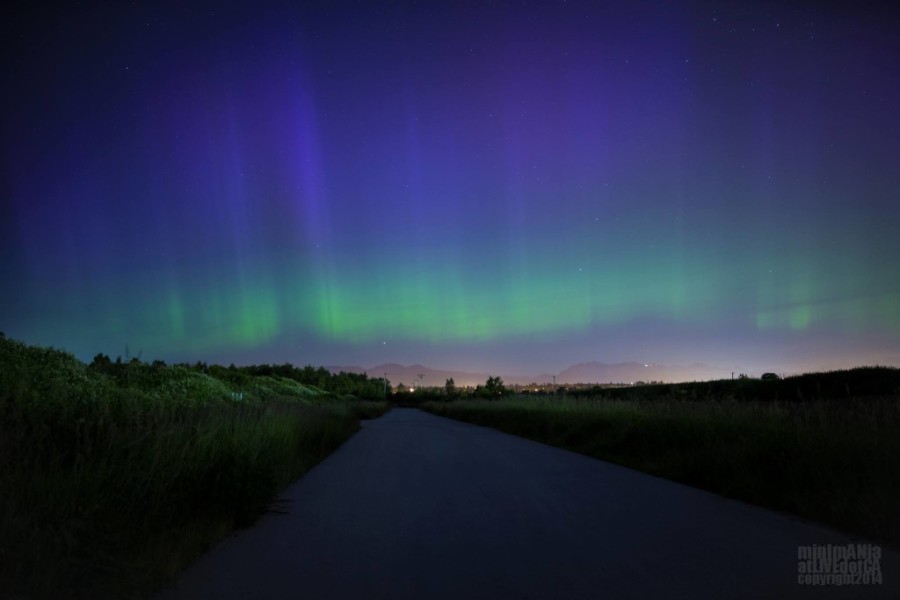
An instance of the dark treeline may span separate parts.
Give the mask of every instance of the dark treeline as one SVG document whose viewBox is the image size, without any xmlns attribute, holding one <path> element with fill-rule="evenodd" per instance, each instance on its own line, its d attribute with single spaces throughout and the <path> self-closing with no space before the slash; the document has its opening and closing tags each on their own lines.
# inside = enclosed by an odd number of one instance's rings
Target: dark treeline
<svg viewBox="0 0 900 600">
<path fill-rule="evenodd" d="M 621 400 L 746 401 L 775 401 L 796 402 L 874 397 L 900 397 L 900 369 L 893 367 L 860 367 L 852 369 L 799 375 L 781 378 L 771 372 L 758 379 L 742 375 L 735 379 L 677 383 L 654 383 L 630 385 L 560 386 L 554 390 L 543 389 L 533 390 L 528 388 L 508 389 L 499 378 L 490 378 L 486 384 L 470 389 L 457 389 L 451 379 L 444 388 L 417 388 L 411 391 L 400 383 L 395 389 L 393 401 L 399 405 L 414 406 L 425 402 L 476 399 L 497 399 L 511 395 L 523 396 Z"/>
<path fill-rule="evenodd" d="M 335 374 L 322 367 L 315 368 L 309 365 L 299 368 L 287 363 L 279 365 L 270 365 L 266 364 L 241 367 L 230 366 L 227 370 L 248 376 L 274 376 L 288 378 L 307 386 L 314 386 L 322 390 L 341 395 L 351 395 L 364 399 L 384 399 L 390 389 L 390 382 L 383 378 L 370 378 L 364 373 L 351 373 L 342 371 Z"/>
<path fill-rule="evenodd" d="M 367 374 L 342 372 L 335 374 L 322 367 L 305 366 L 301 368 L 288 363 L 277 365 L 223 366 L 199 361 L 194 363 L 178 363 L 173 366 L 208 375 L 227 383 L 238 392 L 258 377 L 278 377 L 292 380 L 313 389 L 342 396 L 354 396 L 361 399 L 385 399 L 385 390 L 390 390 L 390 383 L 382 378 L 369 378 Z M 155 379 L 163 380 L 169 367 L 165 362 L 157 360 L 148 364 L 135 357 L 123 360 L 120 356 L 114 361 L 104 354 L 97 354 L 89 365 L 89 370 L 112 377 L 120 384 L 139 385 L 152 384 Z"/>
<path fill-rule="evenodd" d="M 641 385 L 622 387 L 596 387 L 567 391 L 567 396 L 618 399 L 639 399 L 643 400 L 662 399 L 690 400 L 789 401 L 834 400 L 867 397 L 895 396 L 900 394 L 900 369 L 892 367 L 860 367 L 854 369 L 790 376 L 783 379 L 773 376 L 757 379 L 743 376 L 737 379 L 686 383 Z"/>
<path fill-rule="evenodd" d="M 446 379 L 444 387 L 420 387 L 411 390 L 401 382 L 394 389 L 392 401 L 399 406 L 417 406 L 425 402 L 440 401 L 451 401 L 461 399 L 481 399 L 496 400 L 510 395 L 512 391 L 504 383 L 501 377 L 489 376 L 485 383 L 477 385 L 473 388 L 458 388 L 453 378 Z"/>
</svg>

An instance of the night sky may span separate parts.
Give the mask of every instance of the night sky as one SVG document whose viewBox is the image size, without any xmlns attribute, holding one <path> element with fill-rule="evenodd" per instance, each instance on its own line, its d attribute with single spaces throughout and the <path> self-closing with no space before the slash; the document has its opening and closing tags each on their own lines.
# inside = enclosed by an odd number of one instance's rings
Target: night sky
<svg viewBox="0 0 900 600">
<path fill-rule="evenodd" d="M 4 16 L 0 237 L 0 331 L 29 343 L 66 348 L 87 361 L 98 352 L 167 360 L 365 366 L 393 362 L 506 373 L 544 373 L 584 361 L 714 365 L 724 372 L 790 372 L 871 364 L 900 364 L 900 24 L 889 3 L 770 2 L 615 2 L 281 3 L 210 3 L 174 8 L 151 2 L 102 9 L 83 6 Z"/>
</svg>

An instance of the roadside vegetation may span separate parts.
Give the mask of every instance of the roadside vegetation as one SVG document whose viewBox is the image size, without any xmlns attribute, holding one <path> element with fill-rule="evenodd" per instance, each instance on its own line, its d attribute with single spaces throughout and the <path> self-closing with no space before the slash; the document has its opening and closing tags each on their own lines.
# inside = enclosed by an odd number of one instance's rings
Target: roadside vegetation
<svg viewBox="0 0 900 600">
<path fill-rule="evenodd" d="M 885 368 L 864 368 L 783 379 L 729 381 L 595 390 L 594 394 L 576 396 L 521 396 L 487 400 L 431 401 L 421 406 L 433 413 L 483 425 L 602 459 L 707 490 L 825 523 L 849 533 L 900 544 L 900 389 L 900 370 Z"/>
<path fill-rule="evenodd" d="M 358 419 L 381 415 L 389 409 L 381 394 L 386 382 L 352 374 L 332 375 L 324 369 L 294 368 L 289 365 L 230 368 L 202 364 L 169 366 L 160 362 L 147 364 L 135 359 L 113 361 L 99 354 L 89 366 L 64 351 L 29 346 L 0 336 L 0 598 L 143 598 L 174 577 L 179 571 L 235 528 L 253 523 L 279 491 L 335 449 L 359 428 Z"/>
</svg>

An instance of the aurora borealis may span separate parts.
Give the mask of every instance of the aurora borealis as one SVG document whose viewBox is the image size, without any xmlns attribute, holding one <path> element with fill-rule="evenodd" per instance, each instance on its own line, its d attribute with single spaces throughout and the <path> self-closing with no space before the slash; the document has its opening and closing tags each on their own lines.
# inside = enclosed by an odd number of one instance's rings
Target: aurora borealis
<svg viewBox="0 0 900 600">
<path fill-rule="evenodd" d="M 703 363 L 731 369 L 793 371 L 900 362 L 900 22 L 889 6 L 832 8 L 827 3 L 571 2 L 511 3 L 196 3 L 179 8 L 156 5 L 14 13 L 5 27 L 3 117 L 0 330 L 25 342 L 63 347 L 87 360 L 95 353 L 141 352 L 146 359 L 361 365 L 396 362 L 507 373 L 550 373 L 580 360 Z"/>
</svg>

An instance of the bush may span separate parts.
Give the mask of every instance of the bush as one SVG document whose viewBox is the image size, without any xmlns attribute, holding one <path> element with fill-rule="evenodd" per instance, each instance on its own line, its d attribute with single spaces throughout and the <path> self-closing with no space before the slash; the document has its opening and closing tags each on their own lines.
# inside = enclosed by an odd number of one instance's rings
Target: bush
<svg viewBox="0 0 900 600">
<path fill-rule="evenodd" d="M 3 337 L 0 350 L 0 518 L 0 597 L 50 598 L 147 596 L 236 526 L 249 524 L 259 515 L 273 495 L 332 451 L 358 428 L 357 418 L 377 416 L 387 410 L 387 404 L 344 399 L 311 390 L 291 379 L 275 376 L 257 377 L 207 365 L 203 368 L 111 361 L 98 354 L 88 368 L 71 354 L 50 348 L 36 348 Z M 245 385 L 248 393 L 240 402 L 232 396 L 235 380 Z M 227 371 L 228 380 L 215 377 Z"/>
</svg>

